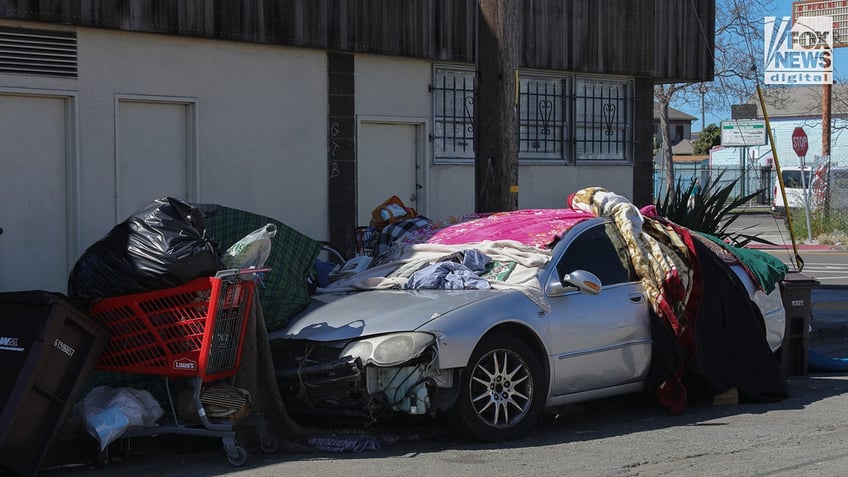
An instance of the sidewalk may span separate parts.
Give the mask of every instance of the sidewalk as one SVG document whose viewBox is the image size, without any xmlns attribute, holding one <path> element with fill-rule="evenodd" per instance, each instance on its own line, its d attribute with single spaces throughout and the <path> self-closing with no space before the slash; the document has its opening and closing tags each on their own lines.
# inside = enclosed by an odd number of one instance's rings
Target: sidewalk
<svg viewBox="0 0 848 477">
<path fill-rule="evenodd" d="M 751 242 L 745 246 L 746 248 L 764 250 L 779 250 L 783 249 L 792 250 L 793 248 L 791 235 L 781 226 L 773 224 L 769 224 L 768 219 L 758 219 L 763 221 L 761 226 L 754 230 L 747 230 L 743 232 L 750 235 L 756 234 L 758 238 L 771 242 L 771 244 L 767 244 L 755 242 Z M 802 237 L 794 236 L 796 250 L 803 251 L 840 250 L 845 249 L 844 244 L 835 245 L 826 243 L 821 243 L 815 239 L 809 241 L 806 236 Z M 761 216 L 750 215 L 749 218 Z"/>
<path fill-rule="evenodd" d="M 761 238 L 775 244 L 775 245 L 751 243 L 746 248 L 769 250 L 774 249 L 792 249 L 792 238 L 787 229 L 783 218 L 773 216 L 768 206 L 753 206 L 734 210 L 739 216 L 733 224 L 731 228 L 748 235 L 756 234 Z M 810 242 L 806 233 L 794 237 L 796 245 L 798 250 L 845 250 L 845 244 L 824 244 L 815 239 Z"/>
</svg>

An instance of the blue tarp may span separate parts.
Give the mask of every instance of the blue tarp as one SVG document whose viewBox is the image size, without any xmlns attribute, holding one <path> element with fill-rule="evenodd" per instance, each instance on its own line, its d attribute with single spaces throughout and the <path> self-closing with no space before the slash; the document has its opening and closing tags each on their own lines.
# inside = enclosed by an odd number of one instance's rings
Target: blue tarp
<svg viewBox="0 0 848 477">
<path fill-rule="evenodd" d="M 848 358 L 842 358 L 830 357 L 810 349 L 808 352 L 808 372 L 844 372 L 848 371 Z"/>
</svg>

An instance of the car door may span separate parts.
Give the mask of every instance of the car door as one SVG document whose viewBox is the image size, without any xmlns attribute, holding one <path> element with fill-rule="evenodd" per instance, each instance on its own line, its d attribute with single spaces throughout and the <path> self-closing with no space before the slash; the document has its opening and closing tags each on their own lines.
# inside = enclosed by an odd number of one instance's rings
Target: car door
<svg viewBox="0 0 848 477">
<path fill-rule="evenodd" d="M 557 279 L 570 272 L 580 269 L 593 273 L 601 280 L 603 287 L 597 296 L 570 289 L 559 296 L 548 297 L 552 307 L 549 316 L 550 341 L 549 346 L 553 368 L 552 393 L 558 395 L 591 390 L 640 380 L 646 372 L 650 361 L 651 340 L 648 302 L 629 260 L 625 243 L 611 222 L 604 222 L 581 230 L 569 243 L 552 271 Z"/>
</svg>

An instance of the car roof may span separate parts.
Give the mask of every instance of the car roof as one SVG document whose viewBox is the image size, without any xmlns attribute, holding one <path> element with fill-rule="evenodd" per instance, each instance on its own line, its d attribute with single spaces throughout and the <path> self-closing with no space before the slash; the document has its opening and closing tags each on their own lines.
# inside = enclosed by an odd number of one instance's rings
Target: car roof
<svg viewBox="0 0 848 477">
<path fill-rule="evenodd" d="M 520 210 L 494 213 L 445 227 L 436 231 L 425 241 L 429 243 L 451 245 L 457 245 L 484 241 L 513 240 L 529 246 L 540 248 L 550 248 L 553 243 L 574 226 L 586 220 L 595 218 L 594 214 L 570 209 L 522 209 Z"/>
</svg>

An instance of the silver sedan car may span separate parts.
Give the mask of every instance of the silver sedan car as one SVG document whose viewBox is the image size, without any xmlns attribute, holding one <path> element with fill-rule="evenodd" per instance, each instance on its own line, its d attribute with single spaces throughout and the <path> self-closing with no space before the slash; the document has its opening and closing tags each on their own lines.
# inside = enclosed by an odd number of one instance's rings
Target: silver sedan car
<svg viewBox="0 0 848 477">
<path fill-rule="evenodd" d="M 495 441 L 519 438 L 532 426 L 545 408 L 654 389 L 661 383 L 651 383 L 652 356 L 656 353 L 656 328 L 649 300 L 629 260 L 626 245 L 610 218 L 590 218 L 573 225 L 546 250 L 512 250 L 520 266 L 509 270 L 510 259 L 498 256 L 498 237 L 483 251 L 500 270 L 490 270 L 485 284 L 471 282 L 443 288 L 399 286 L 398 273 L 407 281 L 412 261 L 379 265 L 337 283 L 314 296 L 308 308 L 270 336 L 278 382 L 290 414 L 357 417 L 378 421 L 400 413 L 421 416 L 447 415 L 449 422 L 476 439 Z M 784 334 L 784 313 L 779 289 L 767 294 L 755 284 L 740 265 L 727 269 L 740 280 L 733 281 L 757 311 L 755 339 L 744 347 L 762 348 L 773 358 Z M 499 282 L 491 275 L 506 270 L 518 277 L 519 283 Z"/>
</svg>

